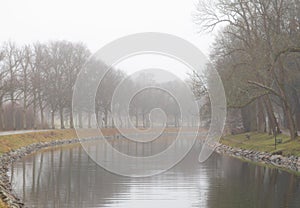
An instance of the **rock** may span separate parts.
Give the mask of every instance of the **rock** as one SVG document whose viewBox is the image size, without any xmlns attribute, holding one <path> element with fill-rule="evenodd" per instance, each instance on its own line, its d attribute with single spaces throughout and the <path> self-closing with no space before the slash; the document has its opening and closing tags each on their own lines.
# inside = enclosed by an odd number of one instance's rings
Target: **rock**
<svg viewBox="0 0 300 208">
<path fill-rule="evenodd" d="M 271 161 L 275 161 L 279 159 L 280 161 L 281 159 L 281 155 L 272 155 L 270 158 Z"/>
<path fill-rule="evenodd" d="M 299 157 L 296 163 L 297 167 L 299 167 L 300 169 L 300 159 Z"/>
<path fill-rule="evenodd" d="M 273 152 L 272 155 L 282 155 L 282 151 L 275 151 L 277 152 Z"/>
<path fill-rule="evenodd" d="M 273 165 L 277 167 L 283 167 L 287 169 L 299 171 L 300 173 L 300 159 L 296 156 L 292 156 L 286 157 L 282 156 L 282 151 L 278 151 L 273 153 L 259 152 L 251 150 L 240 149 L 231 147 L 224 145 L 220 145 L 217 149 L 216 153 L 217 152 L 220 154 L 226 154 L 230 156 L 234 156 L 247 158 L 251 160 L 259 162 L 265 164 L 269 164 Z"/>
<path fill-rule="evenodd" d="M 258 158 L 262 160 L 266 157 L 264 154 L 261 154 L 261 156 L 260 154 Z"/>
<path fill-rule="evenodd" d="M 236 156 L 240 156 L 242 155 L 238 152 L 234 153 Z"/>
</svg>

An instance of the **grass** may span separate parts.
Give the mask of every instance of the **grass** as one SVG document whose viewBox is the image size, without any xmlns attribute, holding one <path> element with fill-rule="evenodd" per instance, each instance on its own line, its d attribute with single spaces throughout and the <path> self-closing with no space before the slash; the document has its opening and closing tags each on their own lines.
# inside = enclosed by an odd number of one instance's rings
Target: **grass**
<svg viewBox="0 0 300 208">
<path fill-rule="evenodd" d="M 3 203 L 0 199 L 0 208 L 7 208 L 7 207 L 4 203 L 4 201 Z"/>
<path fill-rule="evenodd" d="M 47 142 L 57 140 L 61 140 L 68 139 L 77 138 L 76 131 L 73 129 L 66 129 L 62 130 L 52 130 L 39 132 L 27 133 L 11 135 L 4 136 L 0 136 L 0 155 L 9 151 L 18 149 L 25 146 L 35 143 L 42 142 Z M 106 128 L 108 129 L 100 129 L 104 136 L 108 135 L 112 135 L 118 132 L 116 129 L 110 128 Z M 98 129 L 90 130 L 85 129 L 84 131 L 84 135 L 88 136 L 92 136 L 99 135 L 99 131 Z M 179 130 L 175 128 L 174 128 L 168 128 L 167 131 L 170 132 L 174 132 Z M 184 129 L 187 130 L 196 130 L 194 129 Z"/>
<path fill-rule="evenodd" d="M 78 138 L 74 129 L 65 129 L 63 130 L 52 130 L 40 132 L 27 133 L 11 135 L 4 136 L 0 136 L 0 155 L 4 154 L 3 153 L 18 149 L 25 146 L 35 143 L 42 142 L 47 142 L 57 140 L 62 140 L 67 139 Z M 104 129 L 102 131 L 104 135 L 110 135 L 116 133 L 116 129 Z M 91 133 L 94 134 L 94 132 Z"/>
<path fill-rule="evenodd" d="M 298 138 L 295 140 L 290 140 L 290 137 L 286 135 L 281 134 L 276 137 L 282 139 L 282 143 L 277 145 L 276 151 L 275 149 L 274 140 L 274 136 L 266 134 L 251 132 L 253 133 L 247 133 L 250 135 L 250 139 L 246 139 L 246 134 L 232 135 L 226 136 L 221 139 L 220 142 L 228 146 L 235 147 L 243 149 L 255 150 L 256 151 L 273 153 L 275 152 L 282 151 L 283 156 L 288 156 L 292 155 L 296 156 L 300 156 L 300 139 Z"/>
<path fill-rule="evenodd" d="M 0 155 L 1 155 L 6 152 L 13 150 L 15 150 L 21 147 L 26 146 L 33 143 L 43 142 L 56 140 L 65 139 L 75 138 L 76 137 L 75 130 L 71 130 L 67 129 L 69 130 L 52 130 L 41 132 L 30 133 L 18 134 L 14 135 L 0 136 Z"/>
</svg>

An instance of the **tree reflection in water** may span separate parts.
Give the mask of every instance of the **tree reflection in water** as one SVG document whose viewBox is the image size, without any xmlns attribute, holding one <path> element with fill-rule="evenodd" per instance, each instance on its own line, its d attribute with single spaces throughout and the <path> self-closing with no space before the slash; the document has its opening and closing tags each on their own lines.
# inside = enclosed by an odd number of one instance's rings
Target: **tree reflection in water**
<svg viewBox="0 0 300 208">
<path fill-rule="evenodd" d="M 300 201 L 300 182 L 299 177 L 282 171 L 254 165 L 224 156 L 213 154 L 209 160 L 200 165 L 197 161 L 200 150 L 199 141 L 190 153 L 181 163 L 164 173 L 153 177 L 138 178 L 123 177 L 107 172 L 92 161 L 80 145 L 65 146 L 42 151 L 24 158 L 14 164 L 10 172 L 14 189 L 20 197 L 22 197 L 28 207 L 138 207 L 206 207 L 211 208 L 222 207 L 226 208 L 249 207 L 277 208 L 282 207 L 299 207 Z M 173 141 L 167 140 L 164 144 L 138 145 L 129 143 L 125 141 L 112 141 L 112 145 L 122 152 L 137 155 L 150 155 L 167 147 Z M 90 150 L 97 151 L 107 151 L 99 146 L 91 145 Z M 184 141 L 180 144 L 185 145 Z M 111 153 L 106 152 L 107 156 Z"/>
</svg>

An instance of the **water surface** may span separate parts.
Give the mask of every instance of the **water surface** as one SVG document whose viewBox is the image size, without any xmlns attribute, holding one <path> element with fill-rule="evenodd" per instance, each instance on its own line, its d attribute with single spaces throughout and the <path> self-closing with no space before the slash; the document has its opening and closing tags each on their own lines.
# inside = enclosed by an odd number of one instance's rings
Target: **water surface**
<svg viewBox="0 0 300 208">
<path fill-rule="evenodd" d="M 278 170 L 258 166 L 225 156 L 214 154 L 203 164 L 199 164 L 197 160 L 200 150 L 200 145 L 198 141 L 188 156 L 177 165 L 165 173 L 151 177 L 139 178 L 123 177 L 110 173 L 98 166 L 95 162 L 91 160 L 79 144 L 40 151 L 24 158 L 13 164 L 10 173 L 14 191 L 25 203 L 26 207 L 80 207 L 143 208 L 161 207 L 180 208 L 198 207 L 209 208 L 251 208 L 255 207 L 270 208 L 279 208 L 283 207 L 296 208 L 300 207 L 300 178 L 292 174 Z M 124 149 L 128 149 L 124 141 L 117 145 Z M 158 149 L 164 145 L 156 145 Z M 136 151 L 141 152 L 138 146 Z"/>
</svg>

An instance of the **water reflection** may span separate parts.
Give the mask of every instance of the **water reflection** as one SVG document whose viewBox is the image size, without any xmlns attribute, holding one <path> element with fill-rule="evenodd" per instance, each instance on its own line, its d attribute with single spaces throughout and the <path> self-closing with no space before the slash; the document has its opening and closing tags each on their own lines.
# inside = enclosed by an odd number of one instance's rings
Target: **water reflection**
<svg viewBox="0 0 300 208">
<path fill-rule="evenodd" d="M 14 189 L 20 197 L 22 197 L 28 207 L 121 207 L 125 208 L 162 207 L 182 208 L 187 207 L 204 207 L 213 208 L 226 207 L 234 208 L 241 207 L 245 208 L 249 207 L 300 207 L 300 182 L 299 178 L 291 174 L 277 170 L 257 166 L 231 158 L 214 154 L 205 164 L 199 164 L 197 160 L 200 150 L 198 142 L 191 152 L 181 163 L 164 173 L 153 177 L 139 178 L 122 177 L 110 173 L 98 166 L 89 158 L 80 145 L 76 145 L 42 151 L 22 159 L 13 165 L 10 172 Z M 128 147 L 126 143 L 117 143 L 124 152 Z M 96 151 L 98 147 L 90 146 Z"/>
</svg>

